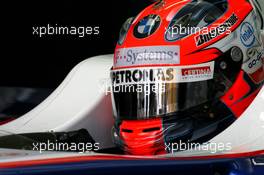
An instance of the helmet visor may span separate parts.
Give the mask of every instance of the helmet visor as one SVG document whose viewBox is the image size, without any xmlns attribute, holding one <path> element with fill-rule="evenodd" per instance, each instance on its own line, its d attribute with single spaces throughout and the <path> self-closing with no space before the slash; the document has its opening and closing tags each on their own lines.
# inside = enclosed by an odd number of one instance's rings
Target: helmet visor
<svg viewBox="0 0 264 175">
<path fill-rule="evenodd" d="M 112 92 L 112 96 L 114 112 L 115 117 L 121 120 L 125 120 L 146 119 L 154 117 L 161 117 L 164 115 L 185 110 L 215 99 L 223 95 L 232 84 L 226 77 L 226 76 L 219 71 L 215 71 L 215 61 L 197 65 L 187 66 L 161 67 L 135 68 L 131 69 L 113 70 L 111 72 Z"/>
</svg>

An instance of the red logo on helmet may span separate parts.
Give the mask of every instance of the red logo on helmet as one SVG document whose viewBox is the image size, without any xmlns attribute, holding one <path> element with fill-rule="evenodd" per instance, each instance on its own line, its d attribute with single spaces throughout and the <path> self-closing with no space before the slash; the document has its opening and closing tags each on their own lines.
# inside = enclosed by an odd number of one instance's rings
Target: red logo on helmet
<svg viewBox="0 0 264 175">
<path fill-rule="evenodd" d="M 206 75 L 211 74 L 211 70 L 210 66 L 205 66 L 205 67 L 189 68 L 182 69 L 182 76 L 186 76 L 201 75 Z"/>
</svg>

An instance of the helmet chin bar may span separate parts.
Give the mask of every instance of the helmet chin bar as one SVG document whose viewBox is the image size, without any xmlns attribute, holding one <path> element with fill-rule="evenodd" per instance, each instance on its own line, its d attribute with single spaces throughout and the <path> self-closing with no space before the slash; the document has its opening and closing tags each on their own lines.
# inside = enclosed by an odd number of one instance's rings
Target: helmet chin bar
<svg viewBox="0 0 264 175">
<path fill-rule="evenodd" d="M 236 118 L 228 108 L 220 101 L 213 102 L 208 102 L 196 107 L 193 109 L 170 114 L 165 117 L 143 120 L 119 120 L 115 122 L 115 126 L 113 129 L 113 139 L 116 145 L 129 154 L 138 155 L 150 155 L 171 153 L 171 149 L 166 149 L 166 145 L 182 143 L 191 144 L 189 143 L 201 144 L 206 142 L 221 132 L 234 122 Z M 182 151 L 180 150 L 172 150 L 175 151 Z M 203 111 L 202 113 L 196 111 Z"/>
</svg>

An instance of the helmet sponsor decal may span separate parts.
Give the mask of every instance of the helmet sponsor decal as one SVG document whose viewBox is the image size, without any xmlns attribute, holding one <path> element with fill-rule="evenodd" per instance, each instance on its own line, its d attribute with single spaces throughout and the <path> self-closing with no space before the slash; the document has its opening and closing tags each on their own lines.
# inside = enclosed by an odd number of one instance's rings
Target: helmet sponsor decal
<svg viewBox="0 0 264 175">
<path fill-rule="evenodd" d="M 247 72 L 249 76 L 254 82 L 258 84 L 259 83 L 263 82 L 264 72 L 264 50 L 261 51 L 256 49 L 251 49 L 249 54 L 252 56 L 243 66 L 243 69 Z"/>
<path fill-rule="evenodd" d="M 157 30 L 160 25 L 161 21 L 160 17 L 157 15 L 149 15 L 140 20 L 135 27 L 133 32 L 135 37 L 140 39 L 145 38 L 151 35 Z"/>
<path fill-rule="evenodd" d="M 254 33 L 254 29 L 252 25 L 248 22 L 244 22 L 241 26 L 240 33 L 240 37 L 241 41 L 245 47 L 251 47 L 255 42 L 256 38 Z"/>
<path fill-rule="evenodd" d="M 236 14 L 231 14 L 233 15 L 229 18 L 222 24 L 216 27 L 212 27 L 213 29 L 207 32 L 206 31 L 202 31 L 203 34 L 199 35 L 195 38 L 196 46 L 200 46 L 204 44 L 209 42 L 215 38 L 223 34 L 228 31 L 231 33 L 230 28 L 234 26 L 237 22 L 238 20 L 238 16 L 237 18 Z"/>
<path fill-rule="evenodd" d="M 256 66 L 260 66 L 258 67 L 262 66 L 263 62 L 262 64 L 262 59 L 264 58 L 262 58 L 264 54 L 264 49 L 262 52 L 258 53 L 257 57 L 249 61 L 248 66 L 249 69 L 251 69 L 255 67 Z"/>
<path fill-rule="evenodd" d="M 180 64 L 180 50 L 179 46 L 148 46 L 146 47 L 142 47 L 124 48 L 116 49 L 114 57 L 114 68 L 125 67 L 139 66 L 150 65 L 174 64 Z"/>
<path fill-rule="evenodd" d="M 247 53 L 250 59 L 245 63 L 245 65 L 244 70 L 248 73 L 250 74 L 255 72 L 259 69 L 263 67 L 264 50 L 259 50 L 255 48 L 250 48 L 252 49 L 249 49 L 248 53 Z"/>
<path fill-rule="evenodd" d="M 135 68 L 118 70 L 112 70 L 111 72 L 111 76 L 113 83 L 114 86 L 122 85 L 137 84 L 161 83 L 175 83 L 192 82 L 203 81 L 211 79 L 213 79 L 214 71 L 214 61 L 206 63 L 195 65 L 186 66 L 162 67 Z"/>
<path fill-rule="evenodd" d="M 212 73 L 211 67 L 207 65 L 207 66 L 200 67 L 188 68 L 183 68 L 181 71 L 183 79 L 186 79 L 191 80 L 203 77 L 203 78 L 209 76 L 207 77 L 211 77 Z"/>
</svg>

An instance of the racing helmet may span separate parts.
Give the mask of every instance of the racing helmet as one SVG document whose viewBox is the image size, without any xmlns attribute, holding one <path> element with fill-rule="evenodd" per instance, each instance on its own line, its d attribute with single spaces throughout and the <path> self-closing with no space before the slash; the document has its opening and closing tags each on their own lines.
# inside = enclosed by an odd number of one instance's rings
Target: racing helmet
<svg viewBox="0 0 264 175">
<path fill-rule="evenodd" d="M 263 28 L 263 21 L 260 9 L 254 7 L 250 1 L 246 0 L 160 0 L 149 6 L 134 18 L 130 18 L 123 24 L 115 50 L 113 66 L 111 70 L 111 82 L 113 113 L 115 121 L 112 134 L 114 143 L 128 154 L 143 155 L 163 154 L 171 152 L 165 149 L 165 145 L 172 143 L 205 143 L 223 131 L 240 117 L 257 95 L 264 83 L 264 53 L 261 32 Z"/>
</svg>

